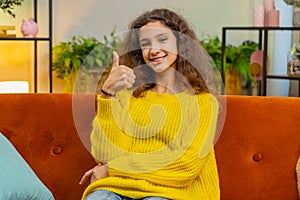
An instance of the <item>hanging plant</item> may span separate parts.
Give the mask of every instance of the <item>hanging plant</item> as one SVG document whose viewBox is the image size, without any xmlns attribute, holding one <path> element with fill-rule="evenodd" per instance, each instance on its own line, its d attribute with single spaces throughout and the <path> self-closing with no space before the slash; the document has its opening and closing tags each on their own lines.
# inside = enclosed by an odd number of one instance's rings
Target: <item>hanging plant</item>
<svg viewBox="0 0 300 200">
<path fill-rule="evenodd" d="M 0 0 L 0 6 L 1 10 L 5 13 L 7 13 L 14 18 L 15 18 L 16 15 L 15 14 L 13 11 L 15 8 L 15 6 L 21 6 L 24 1 L 25 0 Z"/>
</svg>

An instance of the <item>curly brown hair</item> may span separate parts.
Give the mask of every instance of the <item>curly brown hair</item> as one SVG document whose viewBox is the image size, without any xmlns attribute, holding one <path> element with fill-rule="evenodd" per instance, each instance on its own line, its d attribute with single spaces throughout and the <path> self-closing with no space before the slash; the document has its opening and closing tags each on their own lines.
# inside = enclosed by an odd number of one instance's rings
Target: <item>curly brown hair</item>
<svg viewBox="0 0 300 200">
<path fill-rule="evenodd" d="M 210 58 L 206 52 L 199 43 L 195 33 L 184 18 L 173 11 L 166 9 L 153 9 L 155 10 L 145 12 L 134 20 L 129 26 L 120 49 L 120 63 L 133 69 L 138 68 L 135 72 L 137 78 L 133 87 L 134 89 L 133 96 L 138 97 L 142 95 L 145 91 L 155 87 L 154 71 L 149 67 L 147 67 L 143 58 L 139 38 L 139 29 L 148 23 L 158 21 L 172 30 L 176 38 L 177 42 L 178 55 L 176 62 L 176 70 L 185 77 L 188 83 L 186 83 L 187 88 L 191 88 L 193 93 L 197 94 L 205 92 L 213 92 L 211 77 L 210 70 L 211 72 L 212 67 Z M 105 76 L 99 81 L 103 82 L 105 80 Z M 108 75 L 109 70 L 104 74 Z"/>
</svg>

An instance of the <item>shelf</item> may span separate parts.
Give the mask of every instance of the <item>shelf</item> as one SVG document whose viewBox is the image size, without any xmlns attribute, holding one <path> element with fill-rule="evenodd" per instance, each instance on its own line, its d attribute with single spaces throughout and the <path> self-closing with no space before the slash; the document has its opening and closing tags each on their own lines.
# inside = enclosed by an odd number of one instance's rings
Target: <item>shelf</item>
<svg viewBox="0 0 300 200">
<path fill-rule="evenodd" d="M 223 29 L 228 30 L 284 30 L 282 31 L 287 30 L 299 30 L 300 32 L 300 27 L 223 27 Z"/>
<path fill-rule="evenodd" d="M 48 41 L 51 39 L 47 37 L 35 38 L 26 38 L 18 37 L 14 38 L 6 37 L 8 38 L 4 37 L 0 37 L 0 40 L 8 40 L 23 41 Z"/>
<path fill-rule="evenodd" d="M 294 80 L 298 80 L 299 82 L 299 98 L 300 96 L 300 77 L 298 76 L 279 75 L 273 74 L 267 74 L 267 67 L 268 45 L 268 35 L 269 31 L 300 31 L 300 27 L 251 27 L 247 26 L 249 27 L 223 27 L 222 30 L 222 34 L 221 61 L 221 71 L 222 79 L 225 80 L 224 67 L 224 63 L 226 47 L 226 33 L 228 30 L 243 31 L 241 30 L 254 31 L 258 31 L 258 42 L 259 50 L 263 50 L 263 64 L 262 80 L 262 84 L 261 91 L 259 91 L 259 94 L 266 96 L 267 90 L 267 79 L 277 79 Z"/>
<path fill-rule="evenodd" d="M 49 92 L 52 93 L 52 0 L 46 0 L 48 1 L 48 5 L 49 15 L 48 14 L 49 22 L 48 27 L 49 31 L 48 32 L 48 36 L 44 37 L 29 38 L 19 37 L 0 37 L 0 41 L 32 41 L 34 44 L 34 92 L 37 93 L 37 79 L 38 81 L 37 74 L 38 70 L 37 61 L 37 53 L 38 55 L 37 45 L 38 41 L 47 41 L 48 43 L 48 47 L 49 55 L 48 53 L 49 61 Z M 36 23 L 38 23 L 37 18 L 38 14 L 38 1 L 36 0 L 32 0 L 33 2 L 33 12 L 34 16 L 33 18 Z"/>
<path fill-rule="evenodd" d="M 300 76 L 295 76 L 281 75 L 267 75 L 266 78 L 280 79 L 295 80 L 300 80 Z"/>
</svg>

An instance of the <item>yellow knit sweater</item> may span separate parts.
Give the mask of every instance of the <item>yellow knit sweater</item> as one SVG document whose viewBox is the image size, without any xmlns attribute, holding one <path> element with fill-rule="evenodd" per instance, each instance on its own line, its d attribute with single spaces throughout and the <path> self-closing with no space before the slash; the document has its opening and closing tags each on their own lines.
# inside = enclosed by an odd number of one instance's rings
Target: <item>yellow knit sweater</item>
<svg viewBox="0 0 300 200">
<path fill-rule="evenodd" d="M 109 190 L 127 197 L 136 198 L 143 198 L 149 196 L 158 196 L 166 198 L 179 200 L 220 199 L 219 180 L 213 146 L 213 142 L 219 108 L 217 100 L 211 94 L 190 95 L 187 91 L 175 95 L 163 94 L 147 91 L 143 97 L 135 98 L 127 91 L 118 93 L 115 99 L 105 99 L 98 96 L 98 111 L 93 123 L 93 129 L 91 134 L 92 154 L 99 163 L 108 163 L 108 169 L 109 177 L 98 180 L 89 185 L 84 192 L 82 199 L 92 192 L 99 189 Z"/>
</svg>

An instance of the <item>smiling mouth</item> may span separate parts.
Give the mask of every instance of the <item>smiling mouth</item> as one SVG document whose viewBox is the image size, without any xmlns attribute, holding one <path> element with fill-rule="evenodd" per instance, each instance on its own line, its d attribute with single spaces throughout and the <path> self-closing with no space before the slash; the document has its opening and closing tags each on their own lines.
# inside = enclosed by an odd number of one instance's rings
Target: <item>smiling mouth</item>
<svg viewBox="0 0 300 200">
<path fill-rule="evenodd" d="M 158 64 L 162 62 L 166 56 L 165 54 L 165 56 L 152 58 L 148 60 L 155 64 Z"/>
</svg>

